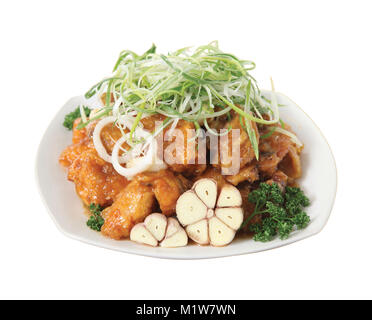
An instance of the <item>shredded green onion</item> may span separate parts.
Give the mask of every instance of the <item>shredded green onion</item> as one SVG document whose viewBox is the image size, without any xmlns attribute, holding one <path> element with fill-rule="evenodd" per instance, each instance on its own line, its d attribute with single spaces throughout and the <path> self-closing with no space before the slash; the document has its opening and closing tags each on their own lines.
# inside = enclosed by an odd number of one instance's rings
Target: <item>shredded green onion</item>
<svg viewBox="0 0 372 320">
<path fill-rule="evenodd" d="M 256 67 L 252 61 L 240 60 L 234 55 L 221 51 L 216 41 L 206 45 L 198 47 L 193 50 L 189 48 L 183 48 L 166 55 L 156 53 L 156 46 L 154 45 L 142 55 L 126 50 L 121 52 L 117 61 L 114 66 L 112 75 L 97 83 L 84 95 L 87 99 L 97 94 L 106 93 L 105 109 L 89 121 L 98 119 L 113 111 L 113 101 L 121 105 L 116 107 L 114 114 L 119 119 L 122 115 L 134 112 L 136 117 L 130 133 L 131 138 L 143 115 L 160 113 L 166 117 L 166 126 L 176 119 L 182 119 L 194 123 L 198 135 L 201 123 L 210 134 L 219 135 L 216 130 L 208 126 L 207 120 L 225 115 L 231 118 L 229 113 L 232 109 L 242 118 L 257 159 L 259 154 L 256 134 L 252 127 L 251 122 L 269 125 L 280 121 L 278 107 L 275 99 L 268 100 L 263 98 L 255 80 L 249 72 Z M 80 129 L 90 122 L 79 124 Z"/>
</svg>

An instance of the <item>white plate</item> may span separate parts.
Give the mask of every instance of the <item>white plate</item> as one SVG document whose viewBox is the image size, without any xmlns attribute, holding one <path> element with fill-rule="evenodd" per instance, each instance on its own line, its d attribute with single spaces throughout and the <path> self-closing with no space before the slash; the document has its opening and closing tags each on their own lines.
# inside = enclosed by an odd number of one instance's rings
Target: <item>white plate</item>
<svg viewBox="0 0 372 320">
<path fill-rule="evenodd" d="M 276 239 L 267 243 L 256 242 L 250 239 L 235 239 L 230 245 L 220 248 L 191 245 L 179 248 L 154 248 L 134 243 L 128 240 L 117 241 L 103 237 L 100 233 L 93 231 L 86 226 L 87 217 L 83 213 L 82 203 L 76 194 L 73 183 L 66 180 L 66 171 L 58 164 L 58 159 L 61 152 L 67 145 L 71 144 L 71 132 L 67 131 L 62 125 L 65 114 L 75 109 L 77 105 L 84 102 L 90 104 L 82 97 L 75 97 L 71 99 L 61 108 L 48 127 L 39 146 L 36 163 L 36 176 L 42 198 L 49 213 L 59 230 L 69 237 L 97 246 L 129 253 L 160 258 L 181 259 L 197 259 L 230 256 L 257 252 L 275 248 L 295 242 L 316 234 L 322 230 L 328 219 L 335 199 L 337 183 L 337 175 L 334 157 L 326 140 L 314 122 L 292 101 L 282 94 L 277 93 L 278 103 L 286 106 L 280 108 L 281 118 L 291 126 L 305 146 L 302 155 L 303 177 L 298 181 L 311 201 L 311 205 L 306 210 L 312 221 L 306 229 L 293 232 L 287 240 Z"/>
</svg>

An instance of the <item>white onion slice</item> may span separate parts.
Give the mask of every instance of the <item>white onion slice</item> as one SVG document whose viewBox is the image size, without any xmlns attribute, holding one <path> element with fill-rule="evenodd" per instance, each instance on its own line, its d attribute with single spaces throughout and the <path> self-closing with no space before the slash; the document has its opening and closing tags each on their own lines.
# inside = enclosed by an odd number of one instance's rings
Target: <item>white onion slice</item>
<svg viewBox="0 0 372 320">
<path fill-rule="evenodd" d="M 112 154 L 112 163 L 116 171 L 130 180 L 136 174 L 147 170 L 150 166 L 152 162 L 152 144 L 150 144 L 149 148 L 145 156 L 132 159 L 133 166 L 125 168 L 119 163 L 118 159 L 120 147 L 128 138 L 124 136 L 118 140 L 113 149 Z"/>
<path fill-rule="evenodd" d="M 112 158 L 107 152 L 102 142 L 100 137 L 102 129 L 108 124 L 113 123 L 118 119 L 113 116 L 109 116 L 104 118 L 98 122 L 94 129 L 93 136 L 93 140 L 94 146 L 98 154 L 101 158 L 107 162 L 113 163 L 112 162 Z M 127 157 L 123 156 L 118 159 L 119 163 L 124 163 L 127 161 Z M 121 146 L 124 142 L 123 142 L 119 145 Z"/>
<path fill-rule="evenodd" d="M 119 115 L 119 108 L 122 102 L 122 100 L 121 95 L 115 102 L 113 106 L 112 113 L 114 116 L 118 117 Z"/>
<path fill-rule="evenodd" d="M 119 159 L 119 151 L 121 146 L 128 138 L 129 134 L 122 137 L 117 141 L 112 152 L 112 164 L 117 172 L 121 175 L 125 177 L 129 180 L 133 179 L 136 174 L 146 171 L 158 171 L 166 168 L 166 164 L 157 157 L 157 144 L 156 140 L 147 131 L 137 128 L 137 136 L 140 137 L 147 138 L 147 142 L 143 145 L 143 149 L 144 148 L 148 147 L 147 151 L 144 156 L 140 157 L 140 156 L 132 158 L 131 160 L 127 162 L 127 167 L 123 167 L 120 163 Z"/>
</svg>

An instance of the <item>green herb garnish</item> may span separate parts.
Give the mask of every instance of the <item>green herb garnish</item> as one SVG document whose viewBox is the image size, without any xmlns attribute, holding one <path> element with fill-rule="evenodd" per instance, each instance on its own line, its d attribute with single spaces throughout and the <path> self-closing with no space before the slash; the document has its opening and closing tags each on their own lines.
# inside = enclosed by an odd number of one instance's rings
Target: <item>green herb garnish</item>
<svg viewBox="0 0 372 320">
<path fill-rule="evenodd" d="M 248 197 L 248 201 L 255 204 L 254 212 L 243 222 L 242 227 L 248 224 L 254 216 L 261 215 L 262 218 L 260 223 L 255 223 L 250 226 L 250 231 L 254 232 L 253 240 L 264 242 L 271 241 L 277 234 L 282 240 L 287 239 L 294 228 L 301 229 L 306 228 L 310 221 L 309 216 L 302 209 L 310 204 L 309 200 L 300 188 L 292 187 L 286 187 L 284 194 L 276 183 L 271 184 L 261 183 L 258 189 L 251 192 Z"/>
<path fill-rule="evenodd" d="M 75 110 L 67 114 L 64 119 L 63 126 L 65 126 L 68 130 L 72 130 L 73 126 L 73 124 L 76 119 L 81 117 L 80 108 L 81 107 L 77 107 Z M 83 107 L 84 109 L 85 115 L 88 117 L 90 115 L 91 109 L 85 106 Z"/>
<path fill-rule="evenodd" d="M 101 213 L 103 209 L 99 204 L 90 203 L 89 209 L 91 213 L 91 215 L 87 222 L 87 226 L 94 230 L 99 231 L 101 231 L 101 227 L 102 227 L 104 223 L 104 219 L 101 217 Z"/>
</svg>

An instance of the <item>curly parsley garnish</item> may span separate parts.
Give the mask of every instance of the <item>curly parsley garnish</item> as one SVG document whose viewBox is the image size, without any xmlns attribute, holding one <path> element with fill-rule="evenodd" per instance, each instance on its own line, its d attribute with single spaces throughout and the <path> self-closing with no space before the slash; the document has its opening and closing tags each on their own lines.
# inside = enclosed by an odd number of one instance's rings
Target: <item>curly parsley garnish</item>
<svg viewBox="0 0 372 320">
<path fill-rule="evenodd" d="M 282 240 L 287 239 L 294 228 L 301 229 L 306 228 L 310 221 L 310 217 L 302 209 L 311 203 L 300 188 L 292 187 L 286 187 L 284 194 L 276 183 L 271 184 L 261 183 L 258 189 L 251 192 L 248 197 L 248 201 L 255 204 L 254 212 L 243 222 L 242 227 L 249 223 L 252 218 L 257 215 L 261 215 L 261 222 L 250 225 L 250 230 L 255 233 L 253 239 L 256 241 L 267 242 L 272 240 L 277 234 Z"/>
<path fill-rule="evenodd" d="M 90 203 L 89 209 L 91 213 L 91 215 L 87 222 L 87 226 L 96 231 L 101 231 L 101 227 L 102 227 L 104 223 L 104 219 L 101 217 L 101 213 L 103 209 L 99 204 Z"/>
<path fill-rule="evenodd" d="M 72 130 L 73 126 L 73 124 L 76 119 L 81 117 L 80 109 L 78 106 L 75 110 L 67 114 L 64 119 L 63 126 L 65 126 L 68 130 Z M 91 110 L 91 109 L 85 106 L 83 107 L 86 116 L 89 117 Z"/>
</svg>

